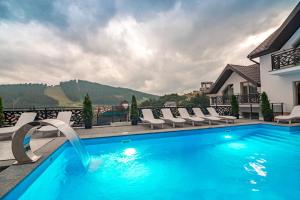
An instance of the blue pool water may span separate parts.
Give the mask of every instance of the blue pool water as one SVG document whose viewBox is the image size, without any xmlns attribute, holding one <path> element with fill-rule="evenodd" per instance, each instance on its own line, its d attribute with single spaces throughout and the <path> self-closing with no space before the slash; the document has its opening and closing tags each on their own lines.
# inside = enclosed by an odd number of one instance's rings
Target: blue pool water
<svg viewBox="0 0 300 200">
<path fill-rule="evenodd" d="M 114 200 L 125 199 L 137 200 L 160 199 L 268 199 L 276 200 L 283 199 L 300 199 L 300 135 L 297 128 L 291 130 L 286 127 L 280 127 L 268 125 L 249 125 L 243 126 L 186 131 L 166 132 L 165 133 L 92 139 L 83 141 L 92 157 L 92 162 L 89 170 L 83 173 L 75 151 L 66 143 L 4 198 L 9 199 L 35 199 L 39 198 L 46 199 L 110 199 Z"/>
</svg>

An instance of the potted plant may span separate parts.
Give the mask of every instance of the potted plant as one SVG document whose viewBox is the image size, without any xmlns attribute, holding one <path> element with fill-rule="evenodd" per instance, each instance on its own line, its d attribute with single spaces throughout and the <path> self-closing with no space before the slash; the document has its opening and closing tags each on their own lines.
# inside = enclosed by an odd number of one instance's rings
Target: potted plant
<svg viewBox="0 0 300 200">
<path fill-rule="evenodd" d="M 238 118 L 236 119 L 239 119 L 239 104 L 236 96 L 234 95 L 231 96 L 231 99 L 230 103 L 231 101 L 231 105 L 232 115 Z"/>
<path fill-rule="evenodd" d="M 136 125 L 138 124 L 139 116 L 137 105 L 137 102 L 135 97 L 133 94 L 132 98 L 130 112 L 130 117 L 131 123 L 132 125 Z"/>
<path fill-rule="evenodd" d="M 3 108 L 2 99 L 0 96 L 0 126 L 1 128 L 4 124 L 4 117 Z"/>
<path fill-rule="evenodd" d="M 263 92 L 261 95 L 261 112 L 263 116 L 264 120 L 264 121 L 268 121 L 269 122 L 273 121 L 274 115 L 273 117 L 273 112 L 270 106 L 270 103 L 267 95 L 266 92 Z"/>
<path fill-rule="evenodd" d="M 87 94 L 84 99 L 83 106 L 83 118 L 84 124 L 86 129 L 88 129 L 92 128 L 93 112 L 92 107 L 92 103 L 88 94 Z"/>
</svg>

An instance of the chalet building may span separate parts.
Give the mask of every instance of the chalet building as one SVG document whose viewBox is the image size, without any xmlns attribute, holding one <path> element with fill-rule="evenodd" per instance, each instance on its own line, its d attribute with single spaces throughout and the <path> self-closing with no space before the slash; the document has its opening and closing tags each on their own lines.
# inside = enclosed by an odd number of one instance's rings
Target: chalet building
<svg viewBox="0 0 300 200">
<path fill-rule="evenodd" d="M 271 102 L 281 102 L 284 104 L 283 108 L 285 112 L 290 112 L 294 105 L 300 105 L 300 29 L 300 2 L 298 4 L 281 26 L 264 41 L 248 55 L 249 60 L 257 59 L 260 64 L 261 86 L 261 91 L 265 91 L 268 95 Z"/>
<path fill-rule="evenodd" d="M 221 106 L 225 107 L 230 105 L 230 96 L 236 95 L 240 106 L 240 114 L 244 117 L 249 117 L 253 118 L 259 116 L 259 111 L 260 93 L 265 91 L 268 95 L 274 111 L 279 113 L 288 112 L 296 105 L 300 105 L 300 4 L 299 2 L 292 12 L 279 28 L 248 55 L 248 58 L 256 64 L 244 66 L 228 64 L 211 88 L 209 92 L 211 99 L 211 106 Z"/>
<path fill-rule="evenodd" d="M 255 64 L 247 66 L 236 65 L 228 64 L 223 71 L 211 88 L 209 93 L 211 106 L 221 106 L 226 107 L 230 106 L 230 98 L 232 95 L 236 95 L 239 103 L 240 103 L 240 109 L 241 115 L 245 117 L 258 118 L 259 114 L 259 99 L 261 83 L 260 82 L 260 68 L 258 64 Z"/>
</svg>

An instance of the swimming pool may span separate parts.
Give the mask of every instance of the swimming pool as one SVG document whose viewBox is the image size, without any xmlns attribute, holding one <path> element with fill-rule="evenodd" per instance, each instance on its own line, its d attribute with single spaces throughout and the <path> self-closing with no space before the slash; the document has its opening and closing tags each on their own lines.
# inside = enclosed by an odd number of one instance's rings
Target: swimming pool
<svg viewBox="0 0 300 200">
<path fill-rule="evenodd" d="M 132 199 L 230 199 L 299 199 L 300 193 L 300 139 L 299 128 L 295 127 L 291 128 L 259 124 L 257 125 L 248 125 L 183 131 L 167 132 L 129 136 L 89 139 L 84 140 L 87 149 L 92 156 L 92 164 L 86 173 L 81 172 L 80 163 L 74 151 L 67 143 L 63 145 L 29 175 L 15 188 L 3 198 L 6 199 L 34 199 L 38 198 L 47 199 Z"/>
</svg>

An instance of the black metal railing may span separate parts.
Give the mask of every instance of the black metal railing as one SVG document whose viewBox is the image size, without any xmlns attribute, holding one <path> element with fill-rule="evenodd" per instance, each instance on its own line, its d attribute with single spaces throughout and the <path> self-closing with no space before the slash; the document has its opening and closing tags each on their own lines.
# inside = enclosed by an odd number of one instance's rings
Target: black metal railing
<svg viewBox="0 0 300 200">
<path fill-rule="evenodd" d="M 300 63 L 300 48 L 293 48 L 289 49 L 277 52 L 271 55 L 272 66 L 272 70 L 275 70 L 282 69 L 282 68 L 294 66 Z"/>
<path fill-rule="evenodd" d="M 240 95 L 235 95 L 238 101 L 238 103 L 243 104 L 252 104 L 259 103 L 260 99 L 260 93 L 255 93 L 257 94 Z M 211 105 L 230 105 L 231 100 L 231 96 L 218 96 L 214 97 L 211 97 Z"/>
<path fill-rule="evenodd" d="M 82 107 L 33 107 L 29 108 L 4 108 L 4 126 L 11 126 L 15 125 L 19 118 L 22 113 L 27 112 L 34 112 L 38 113 L 35 120 L 40 120 L 47 119 L 56 118 L 58 113 L 62 111 L 72 111 L 71 121 L 73 121 L 75 127 L 79 127 L 83 126 L 83 111 Z M 106 106 L 98 106 L 94 107 L 93 112 L 94 115 L 93 120 L 93 125 L 108 125 L 115 122 L 127 122 L 129 119 L 129 109 L 122 106 L 113 106 L 110 105 Z"/>
</svg>

